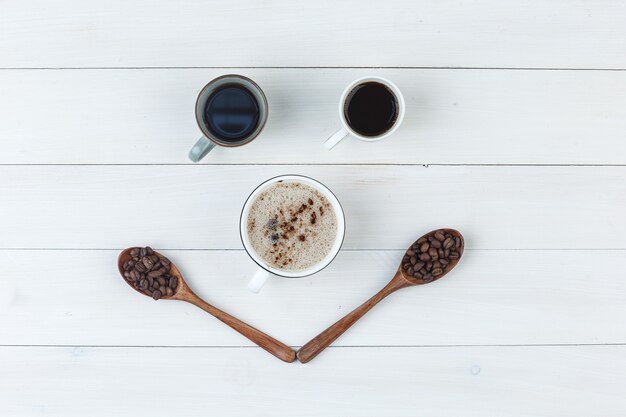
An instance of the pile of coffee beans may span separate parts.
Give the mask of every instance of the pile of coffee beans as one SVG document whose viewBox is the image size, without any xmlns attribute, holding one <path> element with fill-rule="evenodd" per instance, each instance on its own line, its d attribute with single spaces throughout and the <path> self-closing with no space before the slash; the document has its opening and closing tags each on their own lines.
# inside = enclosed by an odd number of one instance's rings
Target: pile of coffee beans
<svg viewBox="0 0 626 417">
<path fill-rule="evenodd" d="M 437 230 L 417 240 L 407 251 L 402 260 L 402 268 L 408 274 L 416 278 L 429 282 L 437 278 L 446 272 L 452 262 L 460 259 L 460 252 L 462 243 L 460 237 L 452 235 L 444 230 Z"/>
<path fill-rule="evenodd" d="M 130 250 L 131 259 L 123 263 L 124 276 L 129 284 L 139 291 L 157 300 L 162 297 L 169 297 L 173 295 L 178 285 L 178 278 L 170 275 L 170 267 L 171 263 L 166 257 L 156 254 L 151 247 L 146 247 L 142 248 L 136 247 Z"/>
</svg>

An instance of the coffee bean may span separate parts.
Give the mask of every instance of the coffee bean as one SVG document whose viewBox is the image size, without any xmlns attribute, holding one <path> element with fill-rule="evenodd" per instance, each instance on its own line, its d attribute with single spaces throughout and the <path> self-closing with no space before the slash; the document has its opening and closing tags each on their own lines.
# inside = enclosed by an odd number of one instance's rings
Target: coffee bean
<svg viewBox="0 0 626 417">
<path fill-rule="evenodd" d="M 145 248 L 146 254 L 149 255 L 154 255 L 154 252 L 152 248 L 148 246 L 146 247 Z"/>
<path fill-rule="evenodd" d="M 154 263 L 152 259 L 149 257 L 144 256 L 142 259 L 142 262 L 146 269 L 149 270 L 151 269 Z"/>
<path fill-rule="evenodd" d="M 414 270 L 419 270 L 425 266 L 425 263 L 421 262 L 417 262 L 413 267 L 414 267 Z"/>
<path fill-rule="evenodd" d="M 416 243 L 418 244 L 418 245 L 423 243 L 427 241 L 427 237 L 423 237 L 419 239 L 418 239 Z"/>
<path fill-rule="evenodd" d="M 442 242 L 445 240 L 445 236 L 443 232 L 440 230 L 436 232 L 435 231 L 434 238 Z"/>
<path fill-rule="evenodd" d="M 430 273 L 426 273 L 423 277 L 422 279 L 427 282 L 429 282 L 433 280 L 433 275 Z"/>
<path fill-rule="evenodd" d="M 150 272 L 149 271 L 148 276 L 155 277 L 159 277 L 164 273 L 160 270 L 154 270 Z"/>
<path fill-rule="evenodd" d="M 407 271 L 408 274 L 413 275 L 414 271 L 413 267 L 409 267 Z"/>
<path fill-rule="evenodd" d="M 166 288 L 166 294 L 168 297 L 173 295 L 174 293 L 174 292 L 171 288 L 167 287 L 169 288 Z"/>
<path fill-rule="evenodd" d="M 436 249 L 434 248 L 430 248 L 428 252 L 429 256 L 430 254 L 431 259 L 436 260 L 438 257 L 438 253 Z"/>
<path fill-rule="evenodd" d="M 146 268 L 142 262 L 137 262 L 134 267 L 137 270 L 141 272 L 145 272 L 146 270 Z"/>
<path fill-rule="evenodd" d="M 148 281 L 144 279 L 145 280 L 141 280 L 139 284 L 140 288 L 144 290 L 148 288 L 149 284 L 149 282 Z"/>
<path fill-rule="evenodd" d="M 410 262 L 406 263 L 403 266 L 404 270 L 408 270 L 412 265 L 411 266 Z"/>
<path fill-rule="evenodd" d="M 430 258 L 429 254 L 425 253 L 421 253 L 423 254 L 420 254 L 419 259 L 422 261 L 430 261 Z"/>
<path fill-rule="evenodd" d="M 174 291 L 177 288 L 178 284 L 178 279 L 175 277 L 171 277 L 169 280 L 169 287 L 173 289 Z"/>
<path fill-rule="evenodd" d="M 141 248 L 139 251 L 139 256 L 143 258 L 144 257 L 146 256 L 147 252 L 145 248 Z"/>
<path fill-rule="evenodd" d="M 432 269 L 433 265 L 433 263 L 431 262 L 427 262 L 425 266 L 426 270 L 430 271 Z"/>
<path fill-rule="evenodd" d="M 410 249 L 406 252 L 406 255 L 405 256 L 411 257 L 415 255 L 415 251 L 414 251 Z"/>
<path fill-rule="evenodd" d="M 152 294 L 152 298 L 155 300 L 157 300 L 161 298 L 162 294 L 159 290 L 155 290 Z"/>
<path fill-rule="evenodd" d="M 443 247 L 446 249 L 448 249 L 454 245 L 454 243 L 453 239 L 447 237 L 443 243 Z"/>
<path fill-rule="evenodd" d="M 443 272 L 444 271 L 440 268 L 435 268 L 432 270 L 432 274 L 435 278 L 436 277 L 442 274 Z"/>
<path fill-rule="evenodd" d="M 423 243 L 420 247 L 420 251 L 423 252 L 423 253 L 428 251 L 430 246 L 428 243 Z"/>
<path fill-rule="evenodd" d="M 411 264 L 414 265 L 416 264 L 417 260 L 416 256 L 411 256 L 410 261 Z"/>
<path fill-rule="evenodd" d="M 449 259 L 459 259 L 460 255 L 456 252 L 451 252 L 449 256 Z"/>
<path fill-rule="evenodd" d="M 431 244 L 432 247 L 437 249 L 441 248 L 442 243 L 440 241 L 436 240 L 434 240 Z"/>
<path fill-rule="evenodd" d="M 461 244 L 461 241 L 459 237 L 457 236 L 458 237 L 454 237 L 455 242 L 455 246 L 458 248 L 460 248 Z"/>
<path fill-rule="evenodd" d="M 158 288 L 160 285 L 158 281 L 154 281 L 151 286 L 152 288 L 157 289 L 158 289 Z"/>
</svg>

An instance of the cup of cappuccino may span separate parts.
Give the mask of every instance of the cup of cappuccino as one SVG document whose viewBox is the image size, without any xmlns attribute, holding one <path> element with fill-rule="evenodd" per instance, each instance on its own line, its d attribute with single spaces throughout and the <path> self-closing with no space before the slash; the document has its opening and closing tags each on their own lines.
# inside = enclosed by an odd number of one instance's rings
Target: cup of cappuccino
<svg viewBox="0 0 626 417">
<path fill-rule="evenodd" d="M 342 207 L 333 193 L 321 183 L 308 177 L 296 175 L 284 175 L 267 180 L 256 188 L 247 199 L 242 210 L 240 221 L 240 233 L 243 246 L 250 257 L 259 267 L 247 286 L 253 292 L 258 293 L 270 275 L 287 278 L 300 278 L 319 272 L 331 263 L 338 253 L 344 240 L 345 230 L 345 219 Z"/>
<path fill-rule="evenodd" d="M 404 117 L 405 105 L 403 97 L 398 87 L 390 81 L 384 78 L 376 76 L 368 76 L 353 81 L 344 91 L 339 102 L 339 114 L 342 127 L 323 143 L 326 148 L 331 149 L 346 137 L 350 135 L 367 142 L 379 141 L 391 135 L 400 125 Z"/>
</svg>

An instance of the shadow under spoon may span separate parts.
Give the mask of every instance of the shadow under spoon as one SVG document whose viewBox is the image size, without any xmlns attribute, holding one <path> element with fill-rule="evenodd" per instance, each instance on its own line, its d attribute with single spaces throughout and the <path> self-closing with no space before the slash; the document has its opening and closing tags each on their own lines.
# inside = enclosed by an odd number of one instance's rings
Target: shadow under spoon
<svg viewBox="0 0 626 417">
<path fill-rule="evenodd" d="M 193 292 L 188 286 L 179 270 L 169 259 L 170 265 L 170 269 L 169 273 L 172 277 L 176 277 L 178 281 L 176 288 L 171 296 L 163 295 L 161 299 L 185 301 L 192 304 L 212 315 L 259 346 L 281 360 L 287 362 L 293 362 L 296 357 L 296 353 L 292 348 L 225 312 L 207 303 Z M 132 286 L 124 276 L 124 264 L 133 259 L 130 253 L 133 248 L 129 248 L 122 251 L 118 258 L 118 269 L 124 280 L 132 288 L 141 294 L 147 296 L 147 294 Z M 155 251 L 154 254 L 161 259 L 167 259 Z"/>
<path fill-rule="evenodd" d="M 300 362 L 307 363 L 313 359 L 347 330 L 373 307 L 387 296 L 400 289 L 411 286 L 427 284 L 442 278 L 455 267 L 463 254 L 464 246 L 464 239 L 460 232 L 453 229 L 437 229 L 426 234 L 413 243 L 406 253 L 396 273 L 389 283 L 376 294 L 360 306 L 308 342 L 296 353 Z M 424 265 L 428 262 L 425 255 L 422 260 L 418 257 L 429 253 L 431 248 L 436 250 L 428 255 L 430 262 L 440 261 L 439 256 L 434 254 L 440 249 L 448 251 L 448 257 L 443 259 L 448 264 L 439 266 L 437 272 L 431 265 L 431 271 L 424 274 L 418 271 L 414 271 L 414 267 Z M 439 243 L 434 243 L 430 238 L 434 239 Z M 439 237 L 444 239 L 436 239 L 437 232 Z M 428 248 L 423 245 L 428 242 Z M 422 245 L 426 251 L 421 250 Z"/>
</svg>

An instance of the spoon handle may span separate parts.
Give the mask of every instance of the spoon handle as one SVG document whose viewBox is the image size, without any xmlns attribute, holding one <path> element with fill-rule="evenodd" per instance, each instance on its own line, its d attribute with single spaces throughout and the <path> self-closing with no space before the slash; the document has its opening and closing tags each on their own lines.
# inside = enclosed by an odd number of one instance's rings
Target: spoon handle
<svg viewBox="0 0 626 417">
<path fill-rule="evenodd" d="M 296 357 L 296 353 L 292 348 L 261 331 L 253 327 L 223 311 L 209 304 L 193 293 L 188 293 L 184 300 L 200 308 L 215 317 L 253 342 L 268 352 L 285 362 L 293 362 Z"/>
<path fill-rule="evenodd" d="M 347 330 L 358 320 L 362 317 L 373 307 L 387 296 L 397 290 L 407 285 L 394 278 L 381 290 L 368 300 L 314 338 L 301 347 L 297 353 L 297 357 L 301 363 L 306 363 L 313 359 Z"/>
</svg>

